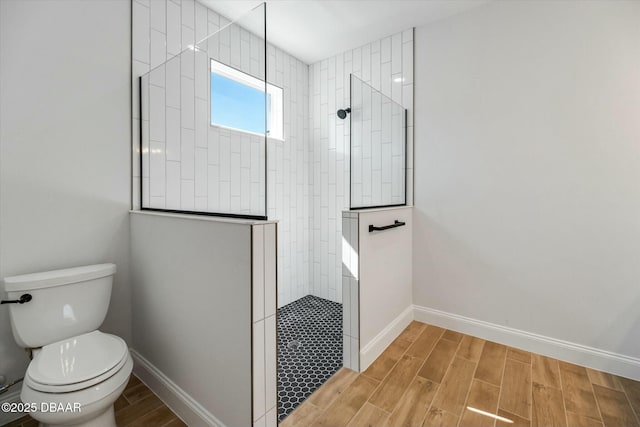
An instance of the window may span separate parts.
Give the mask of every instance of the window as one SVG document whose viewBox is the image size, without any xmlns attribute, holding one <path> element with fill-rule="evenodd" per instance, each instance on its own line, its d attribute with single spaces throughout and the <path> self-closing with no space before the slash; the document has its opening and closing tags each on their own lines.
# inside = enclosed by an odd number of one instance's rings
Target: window
<svg viewBox="0 0 640 427">
<path fill-rule="evenodd" d="M 283 140 L 283 89 L 267 83 L 265 92 L 265 82 L 252 76 L 214 60 L 211 60 L 211 125 L 262 135 L 266 134 L 270 138 Z M 265 133 L 265 106 L 266 108 L 266 122 L 267 128 Z"/>
</svg>

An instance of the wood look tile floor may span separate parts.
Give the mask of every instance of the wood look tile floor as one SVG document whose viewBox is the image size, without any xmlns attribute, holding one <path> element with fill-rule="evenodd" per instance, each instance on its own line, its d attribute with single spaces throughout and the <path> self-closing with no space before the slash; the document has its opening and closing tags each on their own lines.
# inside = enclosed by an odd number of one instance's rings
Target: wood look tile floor
<svg viewBox="0 0 640 427">
<path fill-rule="evenodd" d="M 136 377 L 132 375 L 122 395 L 119 397 L 114 406 L 116 422 L 119 427 L 141 427 L 145 426 L 154 427 L 182 427 L 186 426 L 159 398 Z M 2 427 L 37 427 L 39 423 L 28 416 L 25 416 Z"/>
<path fill-rule="evenodd" d="M 391 426 L 519 427 L 523 426 L 640 427 L 640 382 L 597 371 L 437 327 L 413 321 L 367 370 L 360 374 L 344 368 L 339 371 L 280 423 L 280 427 L 324 426 L 334 427 Z"/>
</svg>

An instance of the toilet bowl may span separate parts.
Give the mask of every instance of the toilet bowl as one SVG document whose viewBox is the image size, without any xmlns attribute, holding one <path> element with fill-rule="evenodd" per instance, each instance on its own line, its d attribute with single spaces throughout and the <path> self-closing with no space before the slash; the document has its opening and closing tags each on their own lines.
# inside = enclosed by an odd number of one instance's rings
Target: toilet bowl
<svg viewBox="0 0 640 427">
<path fill-rule="evenodd" d="M 111 264 L 97 265 L 5 278 L 4 284 L 10 300 L 27 301 L 10 305 L 10 316 L 14 337 L 19 345 L 32 350 L 33 357 L 27 369 L 22 386 L 21 399 L 30 410 L 29 415 L 44 426 L 116 427 L 113 406 L 127 384 L 132 371 L 133 363 L 126 344 L 121 338 L 97 330 L 107 313 L 115 265 Z"/>
</svg>

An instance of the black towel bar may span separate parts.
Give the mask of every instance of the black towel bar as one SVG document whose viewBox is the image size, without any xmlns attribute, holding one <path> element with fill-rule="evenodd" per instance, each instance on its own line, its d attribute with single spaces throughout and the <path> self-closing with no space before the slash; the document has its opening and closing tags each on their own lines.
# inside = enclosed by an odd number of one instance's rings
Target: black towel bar
<svg viewBox="0 0 640 427">
<path fill-rule="evenodd" d="M 395 219 L 394 224 L 386 225 L 388 226 L 377 227 L 373 225 L 369 225 L 369 232 L 386 230 L 389 229 L 398 227 L 406 225 L 406 224 L 407 223 L 396 220 Z"/>
</svg>

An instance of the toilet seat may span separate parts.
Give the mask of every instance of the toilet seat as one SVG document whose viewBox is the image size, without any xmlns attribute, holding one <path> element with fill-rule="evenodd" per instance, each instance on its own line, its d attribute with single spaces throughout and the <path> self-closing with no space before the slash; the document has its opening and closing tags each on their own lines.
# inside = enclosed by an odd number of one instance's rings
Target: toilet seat
<svg viewBox="0 0 640 427">
<path fill-rule="evenodd" d="M 120 370 L 127 360 L 128 352 L 126 343 L 119 337 L 98 331 L 94 331 L 89 333 L 73 337 L 44 346 L 36 355 L 28 367 L 24 383 L 34 390 L 51 393 L 62 393 L 80 390 L 94 385 L 104 381 L 112 376 Z"/>
<path fill-rule="evenodd" d="M 134 365 L 131 356 L 127 355 L 125 363 L 120 370 L 114 373 L 114 375 L 97 384 L 80 390 L 63 393 L 56 393 L 44 392 L 33 389 L 27 384 L 23 383 L 20 398 L 23 402 L 33 403 L 36 412 L 30 412 L 30 416 L 45 426 L 51 426 L 106 427 L 117 427 L 112 414 L 106 417 L 111 421 L 95 420 L 111 408 L 111 413 L 115 401 L 121 395 L 129 380 Z M 43 404 L 59 407 L 66 407 L 70 404 L 75 405 L 80 404 L 81 412 L 65 411 L 57 411 L 49 412 L 41 410 Z"/>
</svg>

